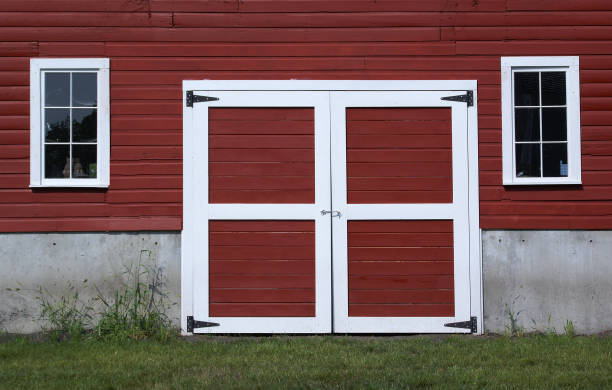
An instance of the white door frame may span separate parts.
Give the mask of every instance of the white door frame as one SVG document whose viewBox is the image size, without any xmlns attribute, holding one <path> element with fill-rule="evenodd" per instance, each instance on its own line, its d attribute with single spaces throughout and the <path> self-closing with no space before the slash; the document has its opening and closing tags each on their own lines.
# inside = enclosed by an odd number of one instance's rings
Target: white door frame
<svg viewBox="0 0 612 390">
<path fill-rule="evenodd" d="M 477 102 L 477 80 L 420 80 L 416 81 L 392 80 L 259 80 L 252 81 L 236 80 L 184 80 L 183 85 L 183 224 L 181 254 L 181 331 L 187 335 L 187 316 L 194 316 L 194 295 L 195 259 L 196 253 L 203 247 L 203 243 L 196 232 L 197 226 L 196 208 L 202 197 L 195 198 L 196 188 L 201 194 L 203 189 L 195 174 L 197 157 L 203 145 L 207 145 L 207 138 L 194 124 L 194 113 L 202 108 L 200 102 L 191 107 L 186 106 L 187 91 L 347 91 L 450 91 L 460 94 L 469 90 L 473 91 L 474 104 Z M 478 166 L 478 141 L 477 104 L 467 108 L 468 178 L 469 260 L 470 288 L 470 314 L 478 320 L 477 333 L 481 334 L 483 330 L 481 243 L 479 223 Z M 208 196 L 207 187 L 204 193 Z"/>
</svg>

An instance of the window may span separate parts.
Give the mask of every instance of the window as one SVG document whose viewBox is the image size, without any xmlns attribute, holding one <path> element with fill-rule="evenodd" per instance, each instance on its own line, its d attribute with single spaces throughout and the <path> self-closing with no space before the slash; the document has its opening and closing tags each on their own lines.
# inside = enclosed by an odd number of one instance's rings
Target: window
<svg viewBox="0 0 612 390">
<path fill-rule="evenodd" d="M 581 184 L 580 127 L 579 76 L 579 57 L 503 57 L 501 61 L 502 73 L 502 127 L 503 159 L 503 185 L 523 184 L 527 185 L 548 184 Z"/>
<path fill-rule="evenodd" d="M 108 187 L 109 183 L 110 124 L 109 107 L 109 59 L 86 59 L 31 59 L 30 80 L 31 96 L 30 109 L 31 125 L 30 176 L 30 187 Z"/>
</svg>

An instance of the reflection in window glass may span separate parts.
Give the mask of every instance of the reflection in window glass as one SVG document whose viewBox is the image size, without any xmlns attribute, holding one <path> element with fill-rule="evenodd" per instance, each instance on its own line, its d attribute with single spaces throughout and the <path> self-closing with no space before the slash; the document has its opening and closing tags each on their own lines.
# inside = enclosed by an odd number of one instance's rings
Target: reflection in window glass
<svg viewBox="0 0 612 390">
<path fill-rule="evenodd" d="M 542 110 L 542 137 L 544 141 L 567 141 L 567 122 L 566 107 L 544 108 Z"/>
<path fill-rule="evenodd" d="M 516 144 L 516 177 L 540 177 L 540 143 L 528 143 L 526 144 Z"/>
<path fill-rule="evenodd" d="M 548 144 L 543 144 L 543 176 L 548 177 L 568 177 L 568 171 L 567 148 L 567 143 L 552 143 Z"/>
<path fill-rule="evenodd" d="M 45 146 L 45 178 L 70 178 L 70 160 L 69 145 L 63 145 L 51 144 Z"/>
<path fill-rule="evenodd" d="M 566 105 L 566 87 L 565 72 L 541 72 L 542 94 L 542 105 L 546 106 L 555 105 Z"/>
<path fill-rule="evenodd" d="M 70 98 L 70 73 L 62 73 L 50 72 L 45 74 L 45 98 L 44 105 L 47 107 L 65 107 L 69 106 Z"/>
<path fill-rule="evenodd" d="M 73 145 L 72 150 L 72 174 L 73 178 L 96 178 L 97 172 L 97 164 L 96 145 Z"/>
<path fill-rule="evenodd" d="M 73 142 L 96 142 L 97 118 L 97 109 L 72 109 L 72 138 Z"/>
<path fill-rule="evenodd" d="M 515 108 L 515 141 L 540 141 L 540 113 L 538 108 Z"/>
<path fill-rule="evenodd" d="M 45 109 L 44 116 L 45 114 L 45 142 L 70 142 L 70 121 L 69 123 L 70 114 L 69 109 Z"/>
<path fill-rule="evenodd" d="M 514 75 L 515 106 L 539 106 L 539 72 L 516 72 Z"/>
<path fill-rule="evenodd" d="M 97 104 L 97 73 L 72 73 L 72 107 L 95 107 Z"/>
</svg>

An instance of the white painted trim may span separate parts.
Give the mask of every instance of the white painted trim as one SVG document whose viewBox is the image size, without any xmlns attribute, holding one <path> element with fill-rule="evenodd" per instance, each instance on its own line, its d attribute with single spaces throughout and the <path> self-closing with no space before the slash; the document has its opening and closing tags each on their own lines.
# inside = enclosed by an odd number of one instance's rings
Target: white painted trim
<svg viewBox="0 0 612 390">
<path fill-rule="evenodd" d="M 474 90 L 478 87 L 476 80 L 184 80 L 183 85 L 183 90 L 212 90 L 227 91 L 236 90 L 253 91 L 257 90 L 264 91 L 407 91 L 456 90 Z"/>
<path fill-rule="evenodd" d="M 107 188 L 110 183 L 110 107 L 109 58 L 64 58 L 60 59 L 34 58 L 30 61 L 30 187 L 34 188 L 49 187 L 76 187 Z M 86 71 L 97 72 L 97 127 L 97 178 L 93 179 L 84 178 L 80 179 L 45 179 L 43 175 L 44 169 L 44 161 L 40 158 L 43 154 L 43 144 L 42 140 L 43 134 L 42 113 L 42 92 L 44 88 L 42 75 L 45 70 Z"/>
<path fill-rule="evenodd" d="M 552 56 L 550 57 L 501 57 L 501 85 L 502 123 L 502 157 L 503 185 L 581 185 L 581 149 L 579 60 L 579 56 Z M 568 177 L 561 177 L 521 178 L 515 176 L 515 167 L 513 109 L 513 70 L 553 71 L 558 70 L 566 70 L 567 120 L 568 164 Z"/>
<path fill-rule="evenodd" d="M 471 231 L 469 222 L 468 127 L 468 112 L 466 103 L 447 101 L 440 98 L 457 93 L 450 90 L 437 91 L 376 91 L 372 92 L 354 91 L 340 91 L 331 93 L 332 141 L 333 154 L 332 163 L 333 190 L 332 195 L 332 208 L 341 212 L 341 218 L 334 221 L 333 228 L 334 332 L 345 333 L 466 333 L 470 330 L 444 327 L 444 323 L 467 321 L 471 315 L 470 253 Z M 348 315 L 348 242 L 347 225 L 349 220 L 391 220 L 396 219 L 412 220 L 425 219 L 444 219 L 453 221 L 454 241 L 454 267 L 455 315 L 451 317 L 352 317 Z M 453 202 L 449 204 L 347 204 L 346 149 L 346 107 L 447 107 L 452 110 Z M 448 80 L 447 87 L 454 87 L 453 82 Z"/>
</svg>

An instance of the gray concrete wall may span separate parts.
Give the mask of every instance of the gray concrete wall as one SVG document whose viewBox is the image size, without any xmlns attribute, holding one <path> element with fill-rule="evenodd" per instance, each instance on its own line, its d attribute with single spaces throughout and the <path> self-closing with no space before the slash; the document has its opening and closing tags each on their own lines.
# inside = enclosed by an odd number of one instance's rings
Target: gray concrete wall
<svg viewBox="0 0 612 390">
<path fill-rule="evenodd" d="M 571 321 L 579 334 L 589 334 L 612 330 L 612 231 L 483 231 L 483 267 L 484 325 L 487 332 L 502 333 L 509 330 L 511 314 L 517 318 L 517 325 L 529 332 L 554 330 L 562 334 L 567 321 Z"/>
<path fill-rule="evenodd" d="M 40 331 L 42 324 L 40 320 L 40 287 L 47 299 L 57 299 L 62 296 L 70 296 L 78 290 L 80 302 L 90 302 L 97 294 L 96 287 L 108 298 L 116 290 L 121 290 L 128 281 L 126 269 L 137 265 L 139 261 L 150 271 L 161 278 L 162 284 L 160 291 L 166 298 L 166 315 L 179 327 L 180 305 L 180 233 L 176 232 L 150 233 L 72 233 L 0 234 L 0 331 L 15 333 L 28 333 Z"/>
</svg>

